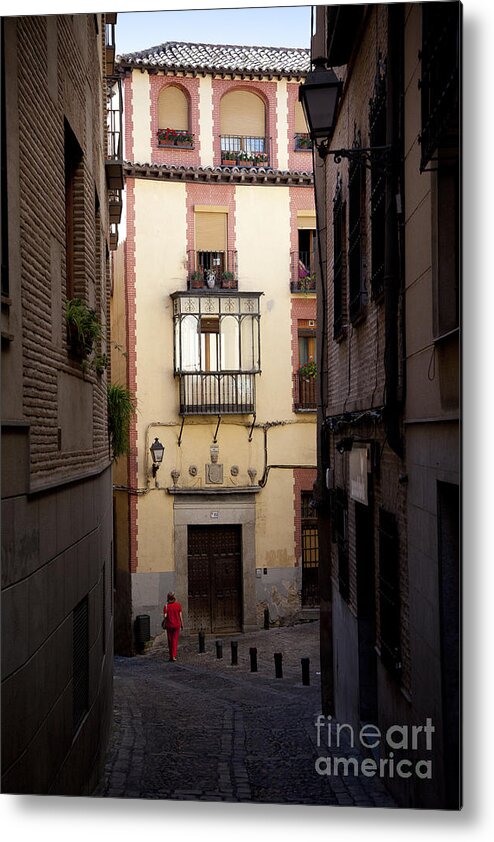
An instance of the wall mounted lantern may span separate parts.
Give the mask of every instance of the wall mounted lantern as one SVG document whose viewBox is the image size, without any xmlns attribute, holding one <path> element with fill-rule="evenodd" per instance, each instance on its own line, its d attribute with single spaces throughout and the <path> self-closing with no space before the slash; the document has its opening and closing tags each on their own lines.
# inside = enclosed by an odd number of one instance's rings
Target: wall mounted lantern
<svg viewBox="0 0 494 842">
<path fill-rule="evenodd" d="M 329 139 L 333 134 L 338 104 L 341 94 L 343 84 L 337 77 L 333 70 L 326 67 L 326 58 L 318 58 L 314 60 L 315 69 L 308 73 L 305 83 L 299 86 L 299 97 L 305 116 L 311 139 L 316 142 L 318 150 L 321 144 L 317 144 L 317 140 L 324 139 L 329 143 Z"/>
<path fill-rule="evenodd" d="M 344 82 L 338 79 L 332 68 L 328 68 L 326 59 L 321 57 L 314 60 L 314 69 L 308 73 L 305 83 L 299 86 L 299 101 L 301 102 L 310 136 L 322 159 L 326 158 L 328 154 L 333 155 L 335 163 L 339 163 L 342 158 L 354 159 L 368 166 L 375 162 L 376 158 L 387 157 L 390 150 L 390 146 L 372 147 L 353 147 L 349 149 L 330 149 L 329 145 L 334 131 L 338 108 Z"/>
<path fill-rule="evenodd" d="M 150 451 L 152 456 L 153 461 L 152 470 L 152 476 L 155 477 L 158 470 L 163 460 L 164 452 L 165 449 L 163 444 L 159 440 L 157 437 L 154 441 L 150 447 Z"/>
</svg>

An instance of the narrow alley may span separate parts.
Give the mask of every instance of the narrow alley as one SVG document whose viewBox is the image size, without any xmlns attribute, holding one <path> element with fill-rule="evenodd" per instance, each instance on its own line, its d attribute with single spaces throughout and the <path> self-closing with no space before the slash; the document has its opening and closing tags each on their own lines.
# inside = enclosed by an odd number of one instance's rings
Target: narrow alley
<svg viewBox="0 0 494 842">
<path fill-rule="evenodd" d="M 379 779 L 353 775 L 331 776 L 318 774 L 315 765 L 319 755 L 357 756 L 348 745 L 329 750 L 325 744 L 318 747 L 317 717 L 320 712 L 319 668 L 319 622 L 312 622 L 289 627 L 260 631 L 222 640 L 222 658 L 217 658 L 216 637 L 206 639 L 205 653 L 199 653 L 197 636 L 181 637 L 178 663 L 168 663 L 164 635 L 158 636 L 149 651 L 133 658 L 116 657 L 114 671 L 114 722 L 104 775 L 95 794 L 101 797 L 132 798 L 384 807 L 396 806 Z M 301 658 L 310 658 L 310 686 L 302 683 Z M 274 653 L 282 653 L 283 678 L 275 677 Z M 232 666 L 231 640 L 238 641 L 238 665 Z M 250 647 L 257 650 L 257 672 L 251 672 Z"/>
</svg>

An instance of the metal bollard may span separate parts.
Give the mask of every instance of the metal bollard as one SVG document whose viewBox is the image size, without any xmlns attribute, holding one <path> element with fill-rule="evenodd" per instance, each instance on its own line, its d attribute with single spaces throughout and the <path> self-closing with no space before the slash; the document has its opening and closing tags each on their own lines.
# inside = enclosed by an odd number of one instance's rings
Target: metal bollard
<svg viewBox="0 0 494 842">
<path fill-rule="evenodd" d="M 218 640 L 216 640 L 216 655 L 217 659 L 222 659 L 223 655 L 222 646 L 222 641 Z"/>
<path fill-rule="evenodd" d="M 306 686 L 310 685 L 310 658 L 301 658 L 302 672 L 302 684 Z"/>
<path fill-rule="evenodd" d="M 283 678 L 282 657 L 283 659 L 282 653 L 274 653 L 275 671 L 275 678 Z"/>
<path fill-rule="evenodd" d="M 238 642 L 236 641 L 231 641 L 231 662 L 232 666 L 234 665 L 238 665 Z"/>
<path fill-rule="evenodd" d="M 250 658 L 250 668 L 251 672 L 257 672 L 257 648 L 253 647 L 252 646 L 249 650 Z"/>
<path fill-rule="evenodd" d="M 269 615 L 269 608 L 265 608 L 264 611 L 264 628 L 265 630 L 269 630 L 270 626 Z"/>
<path fill-rule="evenodd" d="M 205 633 L 202 629 L 198 634 L 199 648 L 199 653 L 204 653 L 205 651 Z"/>
</svg>

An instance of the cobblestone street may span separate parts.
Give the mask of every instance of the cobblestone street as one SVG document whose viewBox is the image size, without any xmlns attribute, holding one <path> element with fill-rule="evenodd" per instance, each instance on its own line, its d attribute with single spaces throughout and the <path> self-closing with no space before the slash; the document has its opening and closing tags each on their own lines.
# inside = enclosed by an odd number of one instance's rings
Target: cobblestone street
<svg viewBox="0 0 494 842">
<path fill-rule="evenodd" d="M 114 680 L 114 724 L 104 775 L 96 794 L 102 797 L 329 805 L 396 806 L 378 778 L 318 775 L 314 765 L 320 754 L 357 755 L 350 749 L 328 750 L 326 745 L 317 746 L 316 717 L 320 711 L 319 666 L 319 623 L 312 622 L 289 627 L 223 638 L 223 659 L 217 658 L 214 636 L 206 639 L 206 652 L 199 655 L 197 636 L 181 638 L 177 663 L 168 662 L 164 635 L 158 636 L 147 653 L 131 658 L 115 657 Z M 302 685 L 301 660 L 304 656 L 310 658 L 310 686 Z M 283 653 L 283 678 L 275 678 L 274 652 Z M 250 672 L 249 647 L 257 647 L 258 672 Z M 230 640 L 238 640 L 238 665 L 232 667 Z"/>
</svg>

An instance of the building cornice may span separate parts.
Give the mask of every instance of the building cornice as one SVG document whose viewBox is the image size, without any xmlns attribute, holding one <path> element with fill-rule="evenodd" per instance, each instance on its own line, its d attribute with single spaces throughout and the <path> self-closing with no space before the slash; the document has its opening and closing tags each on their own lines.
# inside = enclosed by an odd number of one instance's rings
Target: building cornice
<svg viewBox="0 0 494 842">
<path fill-rule="evenodd" d="M 242 185 L 272 185 L 313 187 L 313 174 L 309 172 L 302 172 L 279 170 L 268 168 L 210 167 L 178 166 L 134 163 L 126 162 L 124 166 L 124 177 L 154 180 L 175 181 L 203 183 L 232 183 Z"/>
</svg>

